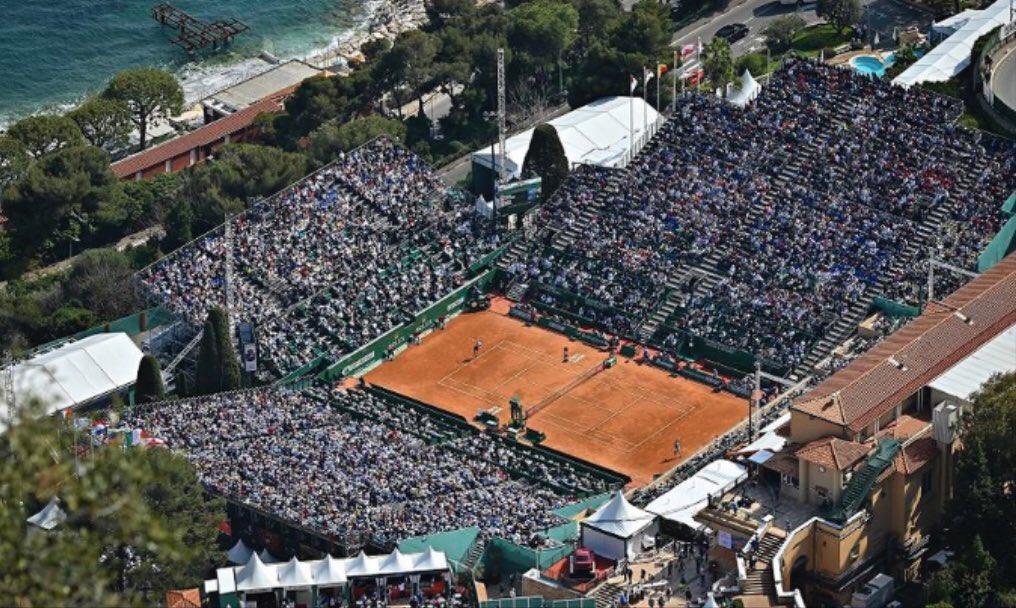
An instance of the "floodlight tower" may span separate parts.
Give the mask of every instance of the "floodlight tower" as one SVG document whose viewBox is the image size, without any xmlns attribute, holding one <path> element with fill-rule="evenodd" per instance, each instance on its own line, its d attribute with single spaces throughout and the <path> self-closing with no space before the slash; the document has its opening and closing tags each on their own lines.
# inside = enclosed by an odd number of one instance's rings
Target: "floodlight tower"
<svg viewBox="0 0 1016 608">
<path fill-rule="evenodd" d="M 506 111 L 506 83 L 504 59 L 504 48 L 499 48 L 497 52 L 497 76 L 498 130 L 498 142 L 499 146 L 498 155 L 498 180 L 501 184 L 506 181 L 505 164 Z M 495 208 L 496 210 L 497 191 L 495 186 Z"/>
<path fill-rule="evenodd" d="M 223 276 L 225 295 L 225 306 L 227 317 L 227 322 L 233 310 L 233 265 L 232 261 L 233 255 L 233 227 L 228 214 L 226 213 L 224 227 L 224 239 L 225 249 L 224 264 L 225 266 Z"/>
<path fill-rule="evenodd" d="M 7 406 L 7 416 L 8 424 L 12 424 L 16 414 L 16 408 L 13 375 L 13 369 L 14 365 L 13 360 L 9 351 L 4 351 L 0 363 L 0 392 L 3 396 Z"/>
</svg>

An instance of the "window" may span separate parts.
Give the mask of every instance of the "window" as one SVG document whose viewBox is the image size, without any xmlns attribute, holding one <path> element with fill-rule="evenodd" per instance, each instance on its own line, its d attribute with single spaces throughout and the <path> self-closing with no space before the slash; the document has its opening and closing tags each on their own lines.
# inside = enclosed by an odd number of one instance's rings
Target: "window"
<svg viewBox="0 0 1016 608">
<path fill-rule="evenodd" d="M 922 500 L 926 497 L 931 496 L 933 492 L 934 478 L 934 467 L 930 467 L 922 476 L 921 483 L 921 488 Z"/>
</svg>

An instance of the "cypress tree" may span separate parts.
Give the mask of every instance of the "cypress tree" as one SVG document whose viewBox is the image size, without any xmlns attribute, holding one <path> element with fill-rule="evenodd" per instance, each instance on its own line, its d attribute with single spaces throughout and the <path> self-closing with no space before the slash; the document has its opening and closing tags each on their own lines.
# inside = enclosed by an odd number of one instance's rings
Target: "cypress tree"
<svg viewBox="0 0 1016 608">
<path fill-rule="evenodd" d="M 145 355 L 140 362 L 137 377 L 135 389 L 135 394 L 137 402 L 144 403 L 161 400 L 165 395 L 165 388 L 162 379 L 160 366 L 156 358 L 151 355 Z"/>
<path fill-rule="evenodd" d="M 201 395 L 219 392 L 220 388 L 221 366 L 215 329 L 210 317 L 204 324 L 203 333 L 200 343 L 196 379 L 196 394 Z"/>
<path fill-rule="evenodd" d="M 542 194 L 542 200 L 546 201 L 566 179 L 569 173 L 569 164 L 556 130 L 551 124 L 541 124 L 535 128 L 524 162 L 523 169 L 524 174 L 535 173 L 542 178 L 541 190 Z"/>
<path fill-rule="evenodd" d="M 237 354 L 232 338 L 230 325 L 225 310 L 220 307 L 213 307 L 209 313 L 209 318 L 213 325 L 215 331 L 221 376 L 219 391 L 235 390 L 242 387 L 242 373 Z"/>
</svg>

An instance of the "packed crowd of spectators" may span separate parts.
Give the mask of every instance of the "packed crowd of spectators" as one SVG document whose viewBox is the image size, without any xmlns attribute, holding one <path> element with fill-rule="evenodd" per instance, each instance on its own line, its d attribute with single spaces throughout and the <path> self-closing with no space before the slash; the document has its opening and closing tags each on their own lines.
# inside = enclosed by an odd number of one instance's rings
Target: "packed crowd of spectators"
<svg viewBox="0 0 1016 608">
<path fill-rule="evenodd" d="M 1016 185 L 1016 146 L 955 125 L 961 103 L 915 88 L 909 90 L 809 61 L 795 61 L 775 74 L 754 103 L 740 110 L 710 96 L 688 94 L 678 100 L 676 113 L 641 154 L 614 181 L 616 188 L 603 187 L 611 178 L 602 171 L 575 175 L 544 209 L 544 223 L 571 228 L 572 239 L 557 237 L 548 249 L 512 266 L 516 278 L 557 288 L 583 299 L 623 310 L 631 326 L 646 320 L 659 304 L 665 283 L 686 268 L 701 268 L 714 276 L 700 288 L 671 294 L 679 307 L 657 335 L 661 343 L 678 343 L 671 332 L 681 331 L 756 355 L 782 367 L 796 367 L 823 334 L 858 303 L 865 304 L 878 294 L 910 304 L 920 303 L 930 249 L 942 260 L 974 270 L 977 256 L 998 230 L 1004 217 L 999 207 Z M 966 280 L 961 275 L 938 289 L 939 298 Z M 582 209 L 595 210 L 595 220 L 574 225 Z M 538 287 L 530 292 L 536 303 L 552 304 Z"/>
<path fill-rule="evenodd" d="M 463 283 L 469 266 L 498 246 L 499 238 L 488 222 L 480 221 L 470 206 L 457 204 L 441 195 L 441 183 L 428 167 L 413 154 L 382 138 L 350 153 L 232 220 L 232 320 L 258 323 L 260 350 L 275 376 L 294 369 L 323 353 L 335 357 L 351 352 L 396 326 Z M 223 226 L 148 268 L 140 277 L 151 293 L 195 324 L 201 324 L 210 306 L 225 306 L 226 240 Z"/>
<path fill-rule="evenodd" d="M 135 412 L 129 422 L 166 441 L 169 448 L 184 451 L 197 468 L 200 480 L 213 491 L 284 519 L 339 538 L 368 538 L 382 546 L 409 537 L 477 525 L 486 537 L 496 536 L 527 545 L 539 531 L 565 522 L 550 512 L 584 492 L 613 489 L 566 461 L 540 457 L 539 451 L 522 451 L 495 438 L 467 433 L 457 436 L 446 435 L 431 415 L 367 391 L 310 389 L 298 392 L 281 389 L 259 389 L 149 405 Z M 566 495 L 561 488 L 573 488 L 575 493 Z"/>
</svg>

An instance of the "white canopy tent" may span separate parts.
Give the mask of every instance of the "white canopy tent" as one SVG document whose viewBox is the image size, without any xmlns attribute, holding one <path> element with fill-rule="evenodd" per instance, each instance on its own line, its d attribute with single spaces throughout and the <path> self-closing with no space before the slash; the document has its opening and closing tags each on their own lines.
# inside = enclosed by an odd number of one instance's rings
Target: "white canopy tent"
<svg viewBox="0 0 1016 608">
<path fill-rule="evenodd" d="M 263 563 L 257 554 L 252 554 L 250 561 L 237 572 L 235 578 L 237 591 L 248 593 L 270 591 L 279 586 L 279 580 L 277 568 Z"/>
<path fill-rule="evenodd" d="M 606 558 L 613 559 L 632 558 L 640 552 L 644 542 L 655 536 L 658 531 L 658 525 L 656 516 L 633 505 L 626 499 L 619 489 L 612 499 L 587 518 L 581 522 L 581 545 Z"/>
<path fill-rule="evenodd" d="M 657 111 L 642 98 L 634 97 L 607 97 L 593 102 L 549 121 L 556 130 L 570 165 L 588 164 L 606 167 L 624 167 L 627 163 L 633 148 L 632 137 L 636 143 L 642 138 L 648 124 L 648 133 L 653 133 L 660 117 Z M 505 170 L 509 178 L 520 178 L 524 161 L 533 133 L 532 128 L 507 139 L 505 143 Z M 488 148 L 472 153 L 472 162 L 488 169 L 494 168 L 496 155 Z"/>
<path fill-rule="evenodd" d="M 59 506 L 59 497 L 53 496 L 44 508 L 27 519 L 27 523 L 34 526 L 47 531 L 51 530 L 67 519 L 67 513 Z"/>
<path fill-rule="evenodd" d="M 347 582 L 347 578 L 344 566 L 343 561 L 335 558 L 330 555 L 326 555 L 325 558 L 314 564 L 312 574 L 316 585 L 325 587 L 343 585 Z"/>
<path fill-rule="evenodd" d="M 70 343 L 17 364 L 11 369 L 16 406 L 38 398 L 43 404 L 48 415 L 65 409 L 85 404 L 129 386 L 136 381 L 139 364 L 143 354 L 125 332 L 96 334 Z M 7 416 L 8 406 L 6 392 L 0 395 L 0 416 Z M 0 431 L 6 429 L 7 418 L 0 418 Z"/>
<path fill-rule="evenodd" d="M 359 555 L 346 562 L 345 566 L 345 570 L 347 577 L 364 577 L 377 575 L 381 573 L 377 558 L 367 556 L 362 550 Z"/>
<path fill-rule="evenodd" d="M 447 560 L 445 553 L 436 550 L 432 547 L 428 547 L 426 551 L 417 554 L 415 562 L 415 569 L 418 571 L 442 571 L 447 570 L 449 566 Z"/>
<path fill-rule="evenodd" d="M 695 474 L 648 504 L 646 510 L 668 520 L 683 524 L 694 530 L 701 530 L 705 526 L 694 520 L 694 516 L 708 505 L 708 498 L 726 493 L 748 477 L 746 468 L 736 463 L 726 460 L 718 460 L 708 464 Z"/>
<path fill-rule="evenodd" d="M 732 92 L 727 96 L 727 101 L 733 105 L 743 107 L 755 99 L 759 94 L 761 90 L 761 85 L 754 79 L 749 70 L 745 69 L 740 79 L 740 88 L 732 87 Z"/>
<path fill-rule="evenodd" d="M 242 565 L 248 563 L 252 554 L 254 553 L 252 549 L 246 545 L 242 539 L 239 539 L 227 553 L 227 557 L 230 563 Z"/>
<path fill-rule="evenodd" d="M 309 588 L 314 584 L 314 580 L 309 563 L 298 561 L 294 556 L 290 561 L 283 565 L 278 567 L 278 585 L 284 588 L 294 589 L 301 588 Z"/>
<path fill-rule="evenodd" d="M 328 555 L 322 560 L 301 561 L 294 558 L 287 563 L 270 565 L 263 562 L 256 552 L 239 542 L 232 549 L 240 547 L 250 551 L 250 557 L 245 565 L 217 569 L 215 580 L 206 581 L 206 588 L 214 586 L 222 594 L 235 592 L 248 593 L 258 593 L 278 589 L 286 591 L 304 590 L 310 587 L 325 588 L 345 585 L 352 578 L 380 578 L 399 575 L 413 576 L 428 573 L 441 573 L 450 577 L 449 564 L 445 553 L 429 548 L 423 552 L 406 554 L 397 550 L 391 554 L 379 556 L 368 556 L 361 552 L 356 558 L 340 559 Z"/>
<path fill-rule="evenodd" d="M 949 36 L 894 79 L 892 83 L 907 87 L 924 82 L 940 82 L 948 80 L 962 71 L 969 65 L 972 47 L 978 38 L 996 27 L 1009 21 L 1009 0 L 999 0 L 983 10 L 967 10 L 932 26 L 933 32 L 945 34 Z"/>
<path fill-rule="evenodd" d="M 270 553 L 267 549 L 263 549 L 259 555 L 261 561 L 266 564 L 273 564 L 281 562 L 281 560 Z"/>
<path fill-rule="evenodd" d="M 1011 326 L 936 378 L 928 385 L 933 389 L 945 394 L 967 402 L 971 401 L 975 393 L 994 375 L 1010 373 L 1016 370 L 1016 326 Z"/>
</svg>

